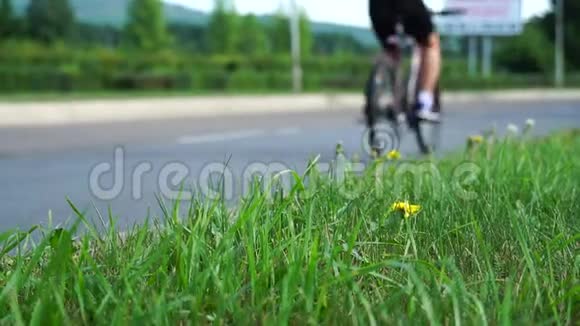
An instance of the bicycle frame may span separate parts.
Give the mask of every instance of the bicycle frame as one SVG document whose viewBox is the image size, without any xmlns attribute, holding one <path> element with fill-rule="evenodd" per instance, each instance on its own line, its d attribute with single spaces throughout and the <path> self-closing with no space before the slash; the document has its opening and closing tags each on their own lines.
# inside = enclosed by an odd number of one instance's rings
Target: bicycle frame
<svg viewBox="0 0 580 326">
<path fill-rule="evenodd" d="M 406 105 L 414 102 L 418 87 L 421 69 L 421 53 L 420 49 L 416 47 L 413 39 L 404 33 L 401 25 L 399 23 L 397 35 L 393 36 L 390 42 L 397 48 L 400 53 L 398 54 L 399 58 L 394 60 L 384 51 L 381 52 L 381 57 L 385 58 L 386 66 L 390 69 L 395 72 L 394 79 L 391 75 L 391 81 L 394 109 L 397 113 L 402 112 L 407 110 Z M 402 57 L 402 53 L 410 47 L 412 49 L 408 80 L 405 84 L 406 78 Z"/>
</svg>

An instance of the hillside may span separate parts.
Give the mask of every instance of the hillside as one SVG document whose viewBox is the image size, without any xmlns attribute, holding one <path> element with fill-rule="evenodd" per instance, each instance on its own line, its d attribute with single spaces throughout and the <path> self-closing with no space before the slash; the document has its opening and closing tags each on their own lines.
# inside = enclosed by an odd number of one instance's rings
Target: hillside
<svg viewBox="0 0 580 326">
<path fill-rule="evenodd" d="M 102 25 L 122 26 L 126 19 L 127 6 L 130 0 L 70 0 L 76 14 L 77 19 L 83 22 Z M 208 14 L 204 12 L 174 4 L 165 3 L 164 8 L 168 21 L 175 23 L 182 23 L 202 26 L 207 24 L 208 20 Z M 351 35 L 360 42 L 365 45 L 373 46 L 376 42 L 371 31 L 363 28 L 346 26 L 335 24 L 313 22 L 313 31 L 318 34 L 327 33 L 335 33 Z M 13 0 L 15 10 L 19 14 L 23 14 L 30 0 Z M 267 15 L 263 20 L 268 20 Z"/>
<path fill-rule="evenodd" d="M 70 0 L 76 14 L 78 20 L 83 22 L 97 24 L 103 24 L 117 26 L 121 26 L 125 21 L 128 4 L 130 0 Z M 172 22 L 187 23 L 198 25 L 207 23 L 207 15 L 203 12 L 183 7 L 178 5 L 165 3 L 164 7 L 168 20 Z M 24 13 L 30 0 L 13 0 L 15 10 L 20 14 Z"/>
<path fill-rule="evenodd" d="M 357 27 L 327 23 L 313 23 L 313 32 L 318 34 L 327 33 L 334 33 L 350 35 L 360 42 L 366 46 L 373 46 L 377 44 L 375 36 L 370 30 L 365 28 Z"/>
</svg>

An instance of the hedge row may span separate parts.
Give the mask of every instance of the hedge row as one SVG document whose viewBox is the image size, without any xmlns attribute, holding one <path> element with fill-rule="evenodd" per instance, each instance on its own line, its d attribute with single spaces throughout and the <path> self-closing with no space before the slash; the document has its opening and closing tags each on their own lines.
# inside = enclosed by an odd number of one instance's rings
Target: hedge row
<svg viewBox="0 0 580 326">
<path fill-rule="evenodd" d="M 64 46 L 43 47 L 33 43 L 20 42 L 0 45 L 0 92 L 37 91 L 118 90 L 138 89 L 207 90 L 283 90 L 291 88 L 291 76 L 292 62 L 289 56 L 266 56 L 249 58 L 241 56 L 218 56 L 206 57 L 184 53 L 169 52 L 149 53 L 132 53 L 99 48 L 95 49 L 71 49 Z M 305 85 L 307 89 L 357 87 L 363 83 L 369 69 L 370 59 L 357 57 L 336 57 L 306 58 L 303 63 L 305 74 Z"/>
<path fill-rule="evenodd" d="M 221 70 L 195 70 L 190 72 L 170 73 L 156 72 L 135 72 L 104 74 L 89 74 L 82 72 L 63 69 L 31 68 L 24 69 L 0 68 L 0 92 L 7 93 L 45 91 L 58 91 L 63 92 L 109 90 L 208 90 L 212 91 L 229 90 L 289 90 L 292 86 L 292 78 L 290 72 L 263 72 L 245 69 L 228 72 Z M 304 85 L 307 90 L 332 89 L 348 89 L 359 88 L 364 85 L 365 75 L 352 76 L 352 74 L 340 72 L 325 74 L 307 72 L 304 76 Z"/>
<path fill-rule="evenodd" d="M 221 71 L 203 70 L 178 73 L 122 73 L 99 75 L 93 75 L 59 69 L 12 69 L 0 68 L 0 92 L 5 93 L 36 92 L 48 91 L 53 92 L 68 92 L 114 90 L 168 90 L 191 91 L 221 91 L 225 90 L 244 91 L 256 91 L 265 90 L 280 91 L 289 90 L 293 84 L 290 72 L 261 72 L 245 69 L 229 73 Z M 491 89 L 514 88 L 545 87 L 553 85 L 551 79 L 541 75 L 498 75 L 488 79 L 482 78 L 459 78 L 442 75 L 442 86 L 446 89 Z M 307 91 L 328 90 L 362 90 L 367 75 L 356 75 L 338 72 L 330 73 L 321 73 L 307 72 L 304 77 L 304 86 Z M 568 77 L 568 85 L 580 86 L 580 74 Z"/>
<path fill-rule="evenodd" d="M 77 91 L 121 90 L 198 90 L 207 91 L 234 90 L 289 90 L 292 84 L 291 72 L 292 64 L 290 57 L 281 56 L 244 57 L 240 56 L 219 56 L 205 57 L 183 53 L 170 52 L 150 53 L 130 53 L 108 49 L 71 49 L 64 46 L 43 47 L 33 43 L 0 44 L 0 92 L 6 93 L 21 92 L 56 91 L 68 92 Z M 306 58 L 303 63 L 305 90 L 339 89 L 361 90 L 371 68 L 372 58 L 344 56 Z M 445 61 L 442 77 L 443 87 L 450 89 L 469 89 L 546 86 L 551 85 L 551 78 L 540 75 L 499 75 L 489 79 L 477 78 L 466 78 L 467 67 L 465 61 Z M 580 78 L 575 78 L 571 83 L 580 84 Z"/>
</svg>

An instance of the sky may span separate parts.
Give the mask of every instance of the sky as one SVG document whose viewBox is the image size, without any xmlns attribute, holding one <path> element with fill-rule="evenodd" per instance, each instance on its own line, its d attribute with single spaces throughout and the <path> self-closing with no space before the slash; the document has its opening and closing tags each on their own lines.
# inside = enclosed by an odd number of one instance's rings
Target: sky
<svg viewBox="0 0 580 326">
<path fill-rule="evenodd" d="M 368 0 L 296 0 L 297 4 L 305 9 L 311 19 L 318 22 L 329 22 L 364 27 L 369 27 L 368 10 Z M 275 11 L 282 6 L 287 5 L 290 0 L 234 0 L 237 11 L 243 14 L 249 13 L 260 14 L 267 14 Z M 527 19 L 532 16 L 542 13 L 549 9 L 549 4 L 550 0 L 522 0 L 523 4 L 523 17 Z M 179 4 L 204 11 L 212 11 L 214 0 L 166 0 L 166 1 Z M 431 8 L 435 10 L 441 9 L 443 5 L 444 0 L 425 0 L 425 3 Z"/>
</svg>

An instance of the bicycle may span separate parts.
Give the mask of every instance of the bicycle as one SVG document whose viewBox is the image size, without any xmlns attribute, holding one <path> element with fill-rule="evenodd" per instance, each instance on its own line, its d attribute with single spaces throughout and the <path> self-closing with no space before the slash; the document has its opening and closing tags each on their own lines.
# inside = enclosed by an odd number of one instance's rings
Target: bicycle
<svg viewBox="0 0 580 326">
<path fill-rule="evenodd" d="M 402 137 L 401 128 L 402 124 L 399 118 L 399 113 L 403 114 L 407 126 L 415 135 L 417 144 L 422 154 L 430 154 L 438 149 L 441 141 L 441 128 L 442 122 L 433 122 L 420 120 L 416 114 L 416 102 L 419 91 L 418 86 L 420 79 L 420 59 L 416 50 L 412 55 L 408 74 L 404 72 L 404 66 L 400 63 L 394 71 L 386 60 L 386 55 L 383 51 L 373 66 L 365 88 L 366 105 L 364 111 L 366 118 L 366 124 L 369 131 L 369 140 L 370 147 L 374 154 L 379 156 L 388 150 L 385 145 L 379 143 L 380 131 L 377 126 L 382 117 L 390 124 L 394 134 L 387 133 L 389 137 L 400 141 Z M 412 47 L 414 41 L 405 34 L 401 23 L 398 23 L 397 33 L 393 38 L 402 53 Z M 440 84 L 437 84 L 434 96 L 434 111 L 443 116 Z M 446 16 L 462 14 L 462 9 L 448 9 L 437 12 L 432 12 L 432 16 Z M 383 104 L 382 97 L 390 93 L 392 105 Z"/>
</svg>

